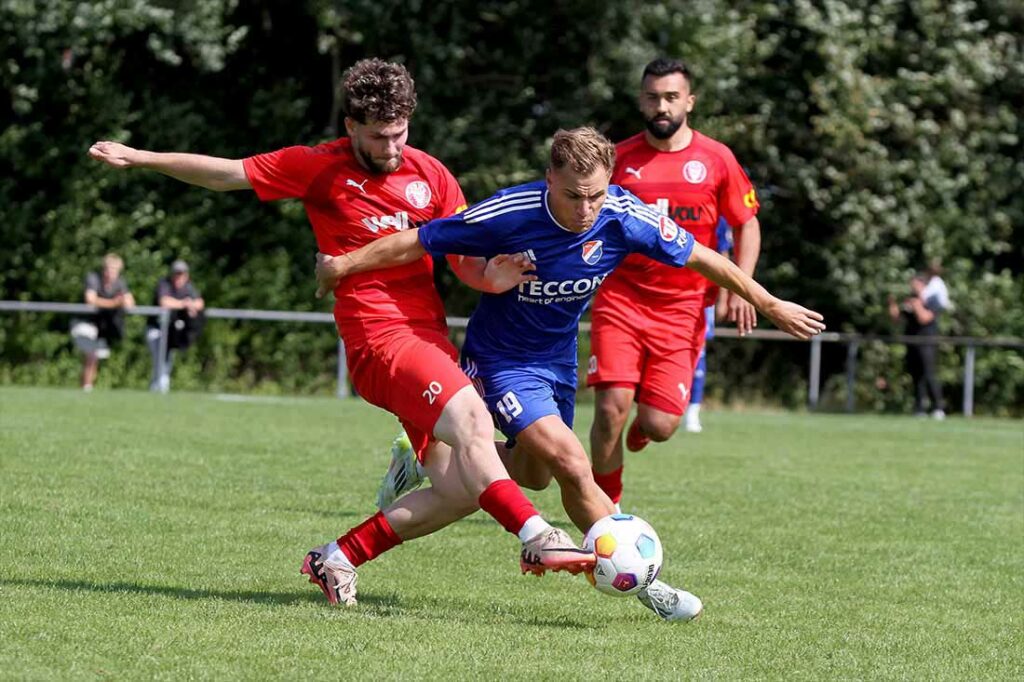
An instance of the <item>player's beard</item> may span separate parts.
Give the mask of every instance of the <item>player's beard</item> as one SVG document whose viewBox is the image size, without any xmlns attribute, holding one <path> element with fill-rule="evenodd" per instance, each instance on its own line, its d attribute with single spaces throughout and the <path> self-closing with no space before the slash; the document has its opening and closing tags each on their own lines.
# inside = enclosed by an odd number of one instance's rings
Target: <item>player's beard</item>
<svg viewBox="0 0 1024 682">
<path fill-rule="evenodd" d="M 375 159 L 361 148 L 355 148 L 355 151 L 363 165 L 373 173 L 384 174 L 391 173 L 397 170 L 401 165 L 403 157 L 401 152 L 395 157 L 383 163 Z"/>
<path fill-rule="evenodd" d="M 672 137 L 687 121 L 685 112 L 677 119 L 673 119 L 667 115 L 657 115 L 646 120 L 646 127 L 649 133 L 655 138 L 659 140 L 666 140 Z"/>
</svg>

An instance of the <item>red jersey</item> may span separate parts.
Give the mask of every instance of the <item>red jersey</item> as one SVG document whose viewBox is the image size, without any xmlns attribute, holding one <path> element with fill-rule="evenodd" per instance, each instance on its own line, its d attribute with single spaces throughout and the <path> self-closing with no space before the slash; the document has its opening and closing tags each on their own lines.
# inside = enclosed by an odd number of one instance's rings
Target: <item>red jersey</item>
<svg viewBox="0 0 1024 682">
<path fill-rule="evenodd" d="M 677 224 L 692 234 L 699 243 L 716 250 L 716 227 L 721 214 L 733 226 L 740 226 L 756 214 L 759 206 L 754 187 L 728 147 L 694 130 L 692 140 L 684 150 L 665 153 L 650 146 L 642 132 L 616 145 L 617 159 L 611 182 L 622 186 L 661 212 L 672 217 Z M 702 295 L 711 283 L 692 269 L 666 266 L 644 256 L 633 254 L 620 264 L 602 285 L 603 289 L 630 290 L 641 300 L 662 300 Z"/>
<path fill-rule="evenodd" d="M 373 174 L 360 165 L 352 151 L 350 139 L 344 138 L 313 147 L 295 146 L 243 159 L 244 167 L 252 187 L 263 202 L 294 197 L 302 201 L 315 234 L 319 250 L 327 255 L 337 255 L 354 250 L 380 237 L 458 212 L 466 203 L 458 183 L 441 162 L 420 150 L 405 146 L 401 168 L 391 173 Z M 350 346 L 378 333 L 415 322 L 444 325 L 444 309 L 434 286 L 431 259 L 426 257 L 399 267 L 361 273 L 342 279 L 335 290 L 335 315 L 341 335 Z"/>
</svg>

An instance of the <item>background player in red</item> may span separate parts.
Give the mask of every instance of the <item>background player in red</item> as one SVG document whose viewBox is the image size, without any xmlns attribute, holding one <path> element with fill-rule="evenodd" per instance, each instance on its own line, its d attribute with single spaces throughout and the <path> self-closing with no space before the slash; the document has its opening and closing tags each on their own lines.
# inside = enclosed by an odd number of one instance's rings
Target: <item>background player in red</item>
<svg viewBox="0 0 1024 682">
<path fill-rule="evenodd" d="M 595 416 L 591 432 L 591 451 L 596 481 L 617 504 L 622 496 L 622 433 L 634 400 L 638 403 L 637 416 L 627 432 L 626 447 L 637 452 L 652 440 L 665 441 L 674 433 L 687 406 L 694 370 L 705 340 L 704 308 L 717 297 L 717 288 L 695 271 L 667 267 L 643 256 L 632 255 L 602 285 L 594 302 L 592 317 L 592 348 L 586 383 L 596 389 Z M 715 228 L 721 214 L 735 228 L 736 264 L 750 277 L 754 272 L 760 248 L 760 229 L 756 214 L 758 206 L 755 190 L 728 147 L 688 127 L 687 118 L 694 105 L 689 68 L 678 60 L 656 59 L 646 66 L 642 76 L 639 104 L 647 129 L 617 145 L 617 161 L 612 180 L 671 218 L 704 245 L 715 249 Z M 726 300 L 727 316 L 744 335 L 756 325 L 756 312 L 748 302 L 732 294 Z"/>
<path fill-rule="evenodd" d="M 307 553 L 302 569 L 333 603 L 355 603 L 356 567 L 404 541 L 420 536 L 465 514 L 463 500 L 474 501 L 522 541 L 521 564 L 524 570 L 564 569 L 577 572 L 593 565 L 593 555 L 576 547 L 566 533 L 546 523 L 503 468 L 493 443 L 493 427 L 488 410 L 457 364 L 457 352 L 449 341 L 443 308 L 433 284 L 431 260 L 427 256 L 401 267 L 342 279 L 336 288 L 334 314 L 346 351 L 353 382 L 362 398 L 397 414 L 435 485 L 404 497 L 337 539 Z M 146 152 L 111 142 L 97 142 L 89 151 L 93 157 L 117 168 L 139 167 L 157 171 L 182 181 L 218 191 L 253 188 L 261 200 L 301 199 L 323 254 L 342 255 L 383 236 L 460 211 L 466 204 L 456 180 L 438 160 L 407 145 L 409 120 L 417 104 L 413 82 L 405 67 L 375 59 L 357 62 L 342 78 L 347 137 L 313 147 L 297 146 L 237 160 L 191 154 Z M 468 283 L 486 287 L 502 276 L 478 258 L 455 261 L 456 270 Z"/>
</svg>

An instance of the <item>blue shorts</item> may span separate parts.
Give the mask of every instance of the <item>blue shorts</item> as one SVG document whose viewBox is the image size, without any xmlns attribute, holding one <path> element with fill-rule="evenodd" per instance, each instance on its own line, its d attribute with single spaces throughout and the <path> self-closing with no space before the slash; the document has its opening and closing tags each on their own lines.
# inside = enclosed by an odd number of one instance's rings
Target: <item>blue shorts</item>
<svg viewBox="0 0 1024 682">
<path fill-rule="evenodd" d="M 568 427 L 573 427 L 577 378 L 575 366 L 562 366 L 517 364 L 513 365 L 506 361 L 478 361 L 463 354 L 461 361 L 463 370 L 472 381 L 494 418 L 497 428 L 509 439 L 507 447 L 514 447 L 516 435 L 544 416 L 558 415 Z"/>
</svg>

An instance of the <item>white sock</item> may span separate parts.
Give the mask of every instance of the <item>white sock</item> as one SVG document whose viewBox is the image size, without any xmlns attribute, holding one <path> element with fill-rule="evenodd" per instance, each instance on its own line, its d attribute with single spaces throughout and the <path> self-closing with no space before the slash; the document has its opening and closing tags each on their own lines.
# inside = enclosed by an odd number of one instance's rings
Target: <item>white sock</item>
<svg viewBox="0 0 1024 682">
<path fill-rule="evenodd" d="M 550 524 L 537 514 L 529 518 L 517 534 L 521 542 L 526 542 L 541 533 L 551 528 Z"/>
<path fill-rule="evenodd" d="M 700 403 L 691 403 L 687 409 L 687 418 L 695 418 L 699 416 L 700 409 L 701 405 Z"/>
<path fill-rule="evenodd" d="M 327 554 L 325 561 L 337 565 L 339 564 L 350 569 L 355 570 L 355 568 L 352 564 L 349 559 L 340 548 L 336 541 L 333 541 L 327 545 Z"/>
</svg>

